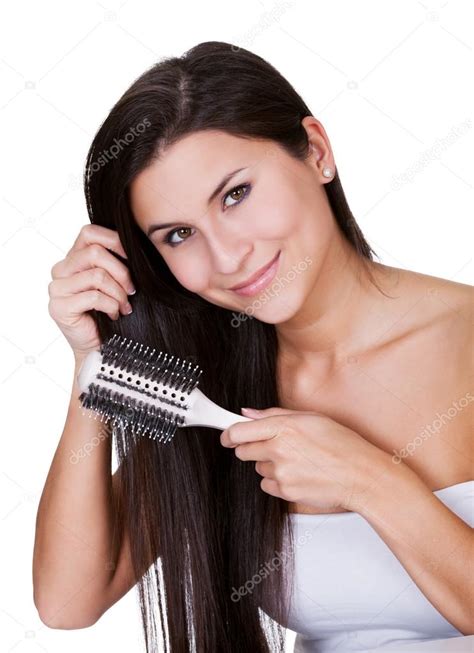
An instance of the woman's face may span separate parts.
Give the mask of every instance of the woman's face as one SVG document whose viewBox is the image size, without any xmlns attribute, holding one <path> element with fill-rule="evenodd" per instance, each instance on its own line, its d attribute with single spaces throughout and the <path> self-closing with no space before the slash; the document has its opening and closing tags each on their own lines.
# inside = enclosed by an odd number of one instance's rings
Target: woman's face
<svg viewBox="0 0 474 653">
<path fill-rule="evenodd" d="M 186 136 L 166 150 L 161 157 L 135 177 L 131 185 L 131 207 L 138 225 L 149 238 L 181 285 L 210 302 L 238 313 L 247 313 L 264 322 L 276 324 L 287 320 L 297 313 L 314 285 L 335 231 L 334 222 L 323 187 L 322 166 L 329 165 L 334 172 L 335 167 L 322 126 L 313 117 L 305 119 L 313 129 L 311 133 L 315 148 L 305 162 L 296 161 L 272 141 L 258 141 L 239 138 L 220 131 L 203 131 Z M 278 256 L 274 278 L 264 287 L 257 287 L 252 294 L 243 295 L 230 288 L 240 285 Z M 242 169 L 227 180 L 221 188 L 221 182 L 237 169 Z"/>
</svg>

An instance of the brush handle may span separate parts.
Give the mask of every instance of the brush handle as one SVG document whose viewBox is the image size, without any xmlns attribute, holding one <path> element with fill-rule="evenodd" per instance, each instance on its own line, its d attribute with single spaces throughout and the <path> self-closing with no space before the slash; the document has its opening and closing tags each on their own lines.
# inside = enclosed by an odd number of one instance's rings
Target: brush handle
<svg viewBox="0 0 474 653">
<path fill-rule="evenodd" d="M 232 412 L 224 409 L 209 399 L 198 387 L 191 392 L 189 400 L 190 408 L 186 415 L 186 422 L 185 426 L 202 426 L 214 428 L 222 430 L 237 422 L 252 421 L 252 419 Z"/>
</svg>

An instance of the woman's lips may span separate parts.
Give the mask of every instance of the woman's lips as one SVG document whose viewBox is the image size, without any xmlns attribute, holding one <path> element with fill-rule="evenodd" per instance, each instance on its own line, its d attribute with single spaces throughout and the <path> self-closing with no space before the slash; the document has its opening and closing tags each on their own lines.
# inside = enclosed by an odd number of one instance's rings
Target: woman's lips
<svg viewBox="0 0 474 653">
<path fill-rule="evenodd" d="M 236 293 L 242 296 L 252 296 L 260 292 L 268 285 L 275 275 L 278 268 L 280 257 L 281 249 L 271 264 L 261 275 L 258 279 L 247 285 L 233 290 Z"/>
</svg>

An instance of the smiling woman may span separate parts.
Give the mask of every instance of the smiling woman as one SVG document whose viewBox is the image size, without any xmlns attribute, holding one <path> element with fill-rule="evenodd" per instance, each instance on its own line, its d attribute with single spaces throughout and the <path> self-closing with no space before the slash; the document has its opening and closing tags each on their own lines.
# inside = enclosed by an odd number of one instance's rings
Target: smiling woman
<svg viewBox="0 0 474 653">
<path fill-rule="evenodd" d="M 171 145 L 161 148 L 160 152 L 130 183 L 130 206 L 137 224 L 152 242 L 175 279 L 185 288 L 214 304 L 244 313 L 249 306 L 244 298 L 257 295 L 267 287 L 276 274 L 284 275 L 308 256 L 312 262 L 312 269 L 292 284 L 291 291 L 277 296 L 258 311 L 258 318 L 266 323 L 281 322 L 288 319 L 302 304 L 329 250 L 339 249 L 337 258 L 349 257 L 350 246 L 339 231 L 325 189 L 328 178 L 324 171 L 335 169 L 334 159 L 324 128 L 313 116 L 302 118 L 301 126 L 311 147 L 306 157 L 301 159 L 293 157 L 280 142 L 267 138 L 248 138 L 218 129 L 204 129 L 185 134 Z M 172 217 L 172 221 L 158 222 L 156 216 Z M 234 166 L 231 172 L 225 172 L 231 162 Z"/>
<path fill-rule="evenodd" d="M 452 451 L 466 448 L 467 411 L 457 420 L 456 446 L 451 452 L 434 443 L 424 456 L 394 470 L 388 453 L 416 423 L 415 417 L 438 408 L 442 390 L 429 381 L 443 371 L 459 392 L 466 390 L 467 368 L 434 356 L 437 340 L 448 332 L 446 302 L 441 308 L 426 291 L 447 282 L 378 264 L 347 203 L 327 133 L 294 88 L 272 65 L 247 50 L 219 42 L 205 42 L 178 57 L 162 60 L 139 77 L 117 102 L 95 136 L 87 159 L 85 190 L 91 223 L 118 231 L 137 292 L 131 299 L 134 313 L 113 323 L 103 312 L 93 312 L 102 341 L 116 333 L 197 363 L 205 370 L 201 390 L 218 405 L 237 413 L 244 405 L 261 408 L 286 407 L 288 414 L 269 417 L 252 430 L 254 457 L 244 459 L 246 449 L 223 446 L 214 430 L 196 426 L 180 430 L 167 446 L 112 430 L 119 466 L 112 485 L 114 510 L 109 527 L 119 537 L 111 580 L 96 601 L 95 615 L 101 615 L 137 582 L 148 652 L 157 651 L 159 624 L 165 648 L 173 653 L 226 651 L 262 653 L 284 651 L 284 631 L 288 623 L 293 557 L 288 557 L 277 573 L 268 573 L 268 564 L 293 541 L 290 512 L 370 511 L 355 500 L 382 477 L 391 480 L 404 497 L 415 496 L 447 531 L 413 534 L 401 509 L 391 513 L 402 541 L 416 538 L 420 552 L 425 542 L 455 538 L 460 548 L 468 540 L 462 525 L 440 510 L 424 483 L 464 481 L 469 468 Z M 423 589 L 437 606 L 447 597 L 446 615 L 459 626 L 467 623 L 464 590 L 452 591 L 459 571 L 444 569 L 444 586 L 423 575 L 422 560 L 410 557 L 373 518 L 381 536 L 373 550 L 384 553 L 390 545 L 410 572 L 427 578 Z M 99 167 L 94 163 L 137 124 L 146 125 L 118 154 Z M 409 375 L 429 391 L 416 394 L 417 409 L 400 413 Z M 466 288 L 452 283 L 449 303 L 464 316 L 468 302 Z M 449 331 L 456 362 L 468 340 L 461 322 Z M 373 517 L 388 509 L 387 479 L 373 495 Z M 318 641 L 317 618 L 303 629 L 319 651 L 330 650 L 331 642 Z M 359 650 L 356 638 L 344 641 L 344 651 Z M 328 591 L 329 610 L 341 599 Z M 369 382 L 383 377 L 389 390 Z M 235 314 L 253 317 L 235 322 Z M 436 460 L 445 464 L 441 478 Z"/>
</svg>

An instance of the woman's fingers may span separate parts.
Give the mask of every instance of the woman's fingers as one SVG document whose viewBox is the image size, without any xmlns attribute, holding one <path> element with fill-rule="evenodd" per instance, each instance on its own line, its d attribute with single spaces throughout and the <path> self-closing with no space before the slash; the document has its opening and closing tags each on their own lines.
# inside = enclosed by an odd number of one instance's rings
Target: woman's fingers
<svg viewBox="0 0 474 653">
<path fill-rule="evenodd" d="M 101 343 L 96 321 L 89 311 L 94 310 L 107 314 L 112 320 L 117 320 L 121 313 L 126 316 L 131 312 L 127 294 L 133 294 L 135 289 L 128 268 L 115 254 L 126 259 L 126 254 L 117 232 L 99 225 L 89 224 L 82 227 L 78 236 L 64 259 L 56 263 L 51 269 L 52 280 L 48 287 L 50 298 L 48 306 L 49 313 L 65 336 L 76 356 L 81 358 L 86 354 L 97 349 Z"/>
<path fill-rule="evenodd" d="M 81 229 L 70 251 L 70 252 L 85 248 L 93 244 L 98 244 L 103 246 L 103 247 L 114 251 L 124 258 L 128 258 L 121 242 L 117 231 L 99 225 L 91 224 L 86 224 Z"/>
<path fill-rule="evenodd" d="M 111 275 L 105 268 L 94 267 L 75 273 L 72 277 L 57 278 L 50 284 L 49 290 L 50 297 L 66 297 L 74 294 L 97 290 L 114 299 L 123 315 L 129 314 L 131 306 L 128 300 L 128 296 L 123 288 Z M 112 311 L 115 315 L 116 310 Z"/>
<path fill-rule="evenodd" d="M 54 266 L 51 272 L 54 279 L 58 279 L 70 277 L 75 274 L 91 268 L 101 268 L 108 272 L 108 274 L 120 284 L 126 294 L 131 294 L 134 288 L 130 273 L 126 266 L 100 244 L 94 243 L 85 248 L 72 250 L 65 258 Z"/>
</svg>

